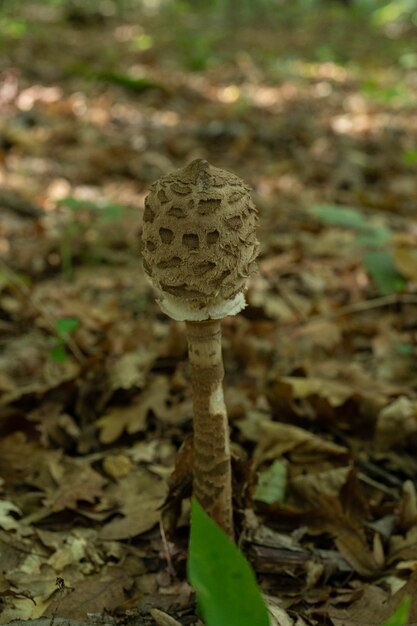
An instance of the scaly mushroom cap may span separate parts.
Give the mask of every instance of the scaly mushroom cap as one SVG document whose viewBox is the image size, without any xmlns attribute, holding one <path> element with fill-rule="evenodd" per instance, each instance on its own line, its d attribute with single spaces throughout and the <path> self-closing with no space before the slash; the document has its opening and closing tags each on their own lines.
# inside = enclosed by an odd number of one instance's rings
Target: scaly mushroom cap
<svg viewBox="0 0 417 626">
<path fill-rule="evenodd" d="M 250 189 L 240 178 L 229 172 L 212 166 L 204 159 L 197 159 L 184 168 L 162 177 L 153 184 L 145 201 L 142 237 L 143 268 L 153 284 L 163 294 L 159 305 L 168 315 L 179 320 L 201 320 L 211 318 L 219 318 L 236 313 L 245 306 L 243 292 L 247 278 L 253 271 L 258 248 L 255 230 L 257 222 L 257 212 L 250 195 Z"/>
</svg>

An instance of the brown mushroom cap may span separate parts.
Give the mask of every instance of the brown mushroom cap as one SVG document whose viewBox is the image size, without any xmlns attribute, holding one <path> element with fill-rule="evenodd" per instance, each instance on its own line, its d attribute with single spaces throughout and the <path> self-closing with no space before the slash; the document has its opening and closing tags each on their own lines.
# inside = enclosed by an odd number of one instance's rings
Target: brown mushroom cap
<svg viewBox="0 0 417 626">
<path fill-rule="evenodd" d="M 212 166 L 204 159 L 197 159 L 184 168 L 162 177 L 153 184 L 145 201 L 142 237 L 142 253 L 144 270 L 156 288 L 161 291 L 166 300 L 192 311 L 209 311 L 201 319 L 212 317 L 210 309 L 233 300 L 244 290 L 247 278 L 253 271 L 258 248 L 255 230 L 257 222 L 257 212 L 250 195 L 250 189 L 240 178 L 229 172 Z"/>
</svg>

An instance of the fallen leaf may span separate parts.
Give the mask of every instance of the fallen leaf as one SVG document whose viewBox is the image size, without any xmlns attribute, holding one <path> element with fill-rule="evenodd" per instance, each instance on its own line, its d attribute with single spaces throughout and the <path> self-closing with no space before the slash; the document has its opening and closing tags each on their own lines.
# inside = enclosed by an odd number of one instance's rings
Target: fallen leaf
<svg viewBox="0 0 417 626">
<path fill-rule="evenodd" d="M 380 411 L 377 417 L 377 421 L 375 431 L 375 444 L 382 450 L 388 450 L 401 444 L 417 433 L 417 402 L 410 399 L 404 396 L 401 396 L 395 400 Z"/>
<path fill-rule="evenodd" d="M 156 377 L 135 399 L 129 406 L 110 409 L 105 415 L 98 419 L 96 423 L 100 431 L 100 442 L 107 444 L 112 443 L 118 439 L 125 430 L 130 434 L 134 434 L 145 430 L 148 416 L 151 409 L 158 418 L 164 418 L 169 412 L 166 405 L 166 400 L 169 390 L 169 386 L 166 377 Z"/>
<path fill-rule="evenodd" d="M 134 580 L 124 572 L 122 568 L 109 566 L 104 572 L 93 576 L 89 576 L 73 583 L 71 589 L 65 589 L 63 594 L 57 595 L 46 611 L 41 614 L 47 617 L 52 617 L 57 613 L 60 618 L 73 619 L 86 619 L 89 614 L 99 614 L 114 611 L 122 605 L 126 598 L 126 593 L 132 588 Z"/>
<path fill-rule="evenodd" d="M 145 383 L 147 374 L 157 355 L 156 353 L 149 349 L 147 350 L 138 350 L 124 354 L 114 363 L 113 363 L 109 373 L 109 382 L 113 390 L 122 389 L 130 389 L 133 387 L 142 387 Z"/>
<path fill-rule="evenodd" d="M 296 493 L 298 498 L 302 501 L 308 502 L 312 505 L 316 502 L 319 494 L 325 494 L 331 496 L 338 496 L 342 487 L 345 484 L 352 469 L 350 465 L 345 467 L 339 467 L 315 473 L 301 474 L 291 478 L 289 487 L 291 491 Z"/>
<path fill-rule="evenodd" d="M 17 529 L 19 525 L 18 520 L 10 514 L 14 513 L 18 515 L 22 515 L 20 509 L 13 503 L 9 501 L 4 500 L 0 500 L 0 527 L 7 530 Z"/>
<path fill-rule="evenodd" d="M 88 464 L 76 467 L 72 466 L 67 469 L 57 489 L 49 496 L 45 502 L 45 507 L 52 512 L 58 512 L 67 509 L 77 510 L 78 503 L 82 501 L 92 503 L 103 495 L 103 488 L 108 481 L 89 466 Z"/>
<path fill-rule="evenodd" d="M 158 626 L 182 626 L 181 623 L 176 620 L 170 616 L 166 613 L 155 608 L 150 610 L 150 613 L 153 618 Z"/>
<path fill-rule="evenodd" d="M 149 530 L 160 520 L 161 513 L 160 508 L 163 503 L 166 492 L 166 485 L 165 481 L 143 468 L 137 468 L 135 471 L 124 477 L 107 489 L 106 494 L 115 499 L 121 504 L 119 510 L 122 517 L 117 517 L 103 526 L 99 536 L 105 540 L 115 540 L 132 538 Z"/>
<path fill-rule="evenodd" d="M 349 455 L 347 449 L 324 439 L 301 428 L 287 424 L 275 422 L 264 421 L 259 424 L 260 433 L 259 441 L 254 454 L 256 465 L 258 465 L 262 462 L 281 458 L 283 455 L 288 454 L 292 462 L 296 463 L 299 462 L 317 464 L 328 458 L 335 458 L 341 461 Z"/>
</svg>

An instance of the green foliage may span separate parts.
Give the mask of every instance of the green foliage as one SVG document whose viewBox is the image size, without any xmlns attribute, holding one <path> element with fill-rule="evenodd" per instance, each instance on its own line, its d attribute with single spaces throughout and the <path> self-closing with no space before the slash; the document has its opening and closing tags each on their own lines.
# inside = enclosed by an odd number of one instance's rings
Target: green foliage
<svg viewBox="0 0 417 626">
<path fill-rule="evenodd" d="M 274 502 L 282 503 L 284 499 L 287 479 L 287 467 L 282 461 L 275 460 L 269 468 L 260 474 L 254 497 L 257 500 L 270 504 Z"/>
<path fill-rule="evenodd" d="M 413 166 L 417 164 L 417 149 L 410 149 L 412 150 L 408 150 L 403 153 L 403 160 L 405 165 L 409 166 Z"/>
<path fill-rule="evenodd" d="M 210 519 L 194 499 L 192 505 L 192 516 L 190 550 L 188 565 L 188 575 L 190 582 L 196 590 L 198 606 L 207 626 L 269 626 L 268 612 L 259 589 L 253 572 L 245 558 L 230 538 Z"/>
<path fill-rule="evenodd" d="M 29 24 L 26 20 L 20 19 L 14 17 L 10 17 L 2 16 L 0 19 L 0 40 L 4 37 L 15 39 L 19 39 L 25 35 L 29 28 Z"/>
<path fill-rule="evenodd" d="M 60 245 L 60 252 L 62 268 L 62 272 L 67 279 L 71 279 L 73 272 L 73 249 L 75 240 L 81 237 L 91 227 L 92 221 L 96 218 L 99 222 L 106 223 L 110 223 L 118 220 L 123 216 L 124 208 L 117 204 L 109 201 L 103 200 L 92 201 L 88 200 L 82 200 L 69 196 L 64 198 L 56 203 L 60 206 L 65 206 L 71 210 L 74 214 L 73 219 L 66 227 L 65 233 Z M 96 253 L 95 259 L 100 259 L 100 254 Z M 88 219 L 81 219 L 84 215 Z"/>
<path fill-rule="evenodd" d="M 406 280 L 398 271 L 395 266 L 393 256 L 389 246 L 392 234 L 388 228 L 379 224 L 369 222 L 363 214 L 357 209 L 335 205 L 318 205 L 311 207 L 310 212 L 323 223 L 351 229 L 357 233 L 356 242 L 361 251 L 363 263 L 368 273 L 373 280 L 380 294 L 387 295 L 400 291 L 406 286 Z"/>
<path fill-rule="evenodd" d="M 75 318 L 62 318 L 55 321 L 55 331 L 56 335 L 55 340 L 55 344 L 50 353 L 52 360 L 61 363 L 66 361 L 68 357 L 66 346 L 69 336 L 76 330 L 79 325 L 79 320 Z"/>
<path fill-rule="evenodd" d="M 121 218 L 125 209 L 118 204 L 107 201 L 96 201 L 82 200 L 69 196 L 57 202 L 58 205 L 65 206 L 75 212 L 75 213 L 82 210 L 87 210 L 94 213 L 102 220 L 108 222 L 114 221 Z"/>
<path fill-rule="evenodd" d="M 382 624 L 381 626 L 406 626 L 408 621 L 411 602 L 411 597 L 405 596 L 399 607 L 398 607 L 393 616 Z"/>
<path fill-rule="evenodd" d="M 399 273 L 394 264 L 391 252 L 388 250 L 379 249 L 381 250 L 373 250 L 365 252 L 363 259 L 364 264 L 368 272 L 372 278 L 379 291 L 382 295 L 388 295 L 402 290 L 406 286 L 406 281 L 403 276 Z"/>
<path fill-rule="evenodd" d="M 359 230 L 365 229 L 367 225 L 364 215 L 357 210 L 349 207 L 334 205 L 316 205 L 311 208 L 311 213 L 321 221 L 322 223 Z"/>
<path fill-rule="evenodd" d="M 79 325 L 78 319 L 72 318 L 62 318 L 55 321 L 55 329 L 58 336 L 63 339 L 69 334 L 73 333 Z"/>
</svg>

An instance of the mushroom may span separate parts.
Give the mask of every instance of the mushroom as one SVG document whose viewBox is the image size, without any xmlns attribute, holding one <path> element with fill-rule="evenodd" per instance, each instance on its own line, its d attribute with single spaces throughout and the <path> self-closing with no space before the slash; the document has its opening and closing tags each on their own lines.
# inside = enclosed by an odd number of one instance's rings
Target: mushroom
<svg viewBox="0 0 417 626">
<path fill-rule="evenodd" d="M 229 315 L 235 315 L 246 306 L 244 292 L 248 276 L 253 272 L 258 248 L 256 236 L 257 212 L 250 195 L 250 189 L 240 178 L 229 172 L 212 166 L 206 160 L 196 159 L 184 168 L 164 176 L 153 183 L 145 200 L 142 235 L 142 254 L 144 271 L 160 295 L 159 306 L 173 320 L 185 321 L 193 391 L 193 494 L 203 508 L 228 535 L 233 537 L 232 489 L 229 432 L 222 384 L 224 373 L 222 357 L 220 320 Z"/>
</svg>

